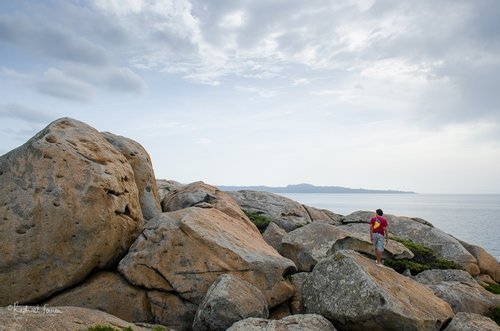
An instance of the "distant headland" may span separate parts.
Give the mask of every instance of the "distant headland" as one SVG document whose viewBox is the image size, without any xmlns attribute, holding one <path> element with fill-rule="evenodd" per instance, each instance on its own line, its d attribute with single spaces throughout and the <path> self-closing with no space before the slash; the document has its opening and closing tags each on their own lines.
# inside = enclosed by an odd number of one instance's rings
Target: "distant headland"
<svg viewBox="0 0 500 331">
<path fill-rule="evenodd" d="M 357 189 L 335 186 L 317 186 L 310 184 L 302 183 L 304 184 L 298 184 L 288 185 L 285 187 L 254 186 L 217 186 L 220 190 L 225 191 L 236 191 L 245 190 L 262 191 L 274 193 L 365 193 L 388 194 L 415 194 L 415 192 L 408 191 L 390 190 L 372 190 L 359 188 Z"/>
</svg>

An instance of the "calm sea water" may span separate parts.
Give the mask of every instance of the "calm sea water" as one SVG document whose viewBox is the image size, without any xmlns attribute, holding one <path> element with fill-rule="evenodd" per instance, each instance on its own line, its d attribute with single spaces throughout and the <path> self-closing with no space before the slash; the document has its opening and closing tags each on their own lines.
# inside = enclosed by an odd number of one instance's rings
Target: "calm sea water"
<svg viewBox="0 0 500 331">
<path fill-rule="evenodd" d="M 449 195 L 427 194 L 342 194 L 312 193 L 287 193 L 282 195 L 306 205 L 329 210 L 339 214 L 346 215 L 359 210 L 373 211 L 380 208 L 386 213 L 400 216 L 419 217 L 431 222 L 434 226 L 463 241 L 481 246 L 500 261 L 500 195 Z"/>
</svg>

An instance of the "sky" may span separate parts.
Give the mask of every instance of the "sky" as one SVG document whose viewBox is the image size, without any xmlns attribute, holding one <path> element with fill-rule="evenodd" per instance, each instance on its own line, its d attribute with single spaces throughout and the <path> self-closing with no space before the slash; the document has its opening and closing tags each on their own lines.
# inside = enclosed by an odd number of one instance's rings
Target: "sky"
<svg viewBox="0 0 500 331">
<path fill-rule="evenodd" d="M 100 131 L 107 131 L 137 140 L 151 156 L 156 177 L 186 183 L 201 180 L 213 185 L 257 185 L 280 186 L 302 183 L 355 188 L 404 190 L 422 193 L 500 193 L 500 0 L 426 0 L 412 1 L 390 0 L 156 0 L 32 0 L 0 1 L 0 156 L 21 145 L 51 122 L 62 117 L 70 117 L 86 123 Z"/>
</svg>

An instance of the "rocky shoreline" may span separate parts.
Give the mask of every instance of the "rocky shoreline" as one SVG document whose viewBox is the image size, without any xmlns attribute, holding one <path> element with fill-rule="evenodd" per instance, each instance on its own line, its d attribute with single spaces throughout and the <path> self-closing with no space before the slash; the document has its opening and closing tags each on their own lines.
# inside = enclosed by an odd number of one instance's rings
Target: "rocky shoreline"
<svg viewBox="0 0 500 331">
<path fill-rule="evenodd" d="M 252 191 L 224 192 L 201 181 L 184 185 L 172 180 L 156 180 L 148 152 L 135 141 L 109 133 L 102 133 L 83 123 L 67 117 L 52 123 L 20 147 L 0 157 L 0 330 L 90 330 L 97 325 L 121 330 L 473 330 L 500 330 L 492 319 L 500 313 L 500 295 L 486 291 L 485 286 L 497 288 L 500 281 L 500 266 L 497 260 L 480 247 L 456 239 L 421 219 L 388 215 L 391 237 L 384 258 L 388 261 L 404 261 L 409 265 L 416 262 L 415 252 L 405 244 L 409 242 L 427 248 L 434 257 L 457 269 L 405 270 L 402 274 L 388 267 L 375 267 L 368 232 L 370 212 L 360 211 L 346 216 L 304 205 L 272 193 Z"/>
</svg>

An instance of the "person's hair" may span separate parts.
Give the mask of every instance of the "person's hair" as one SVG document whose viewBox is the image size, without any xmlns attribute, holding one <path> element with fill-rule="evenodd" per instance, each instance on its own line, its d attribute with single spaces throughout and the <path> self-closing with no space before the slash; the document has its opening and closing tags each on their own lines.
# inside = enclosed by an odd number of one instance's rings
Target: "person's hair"
<svg viewBox="0 0 500 331">
<path fill-rule="evenodd" d="M 383 215 L 383 211 L 381 209 L 377 209 L 376 211 L 377 215 L 382 216 Z"/>
</svg>

